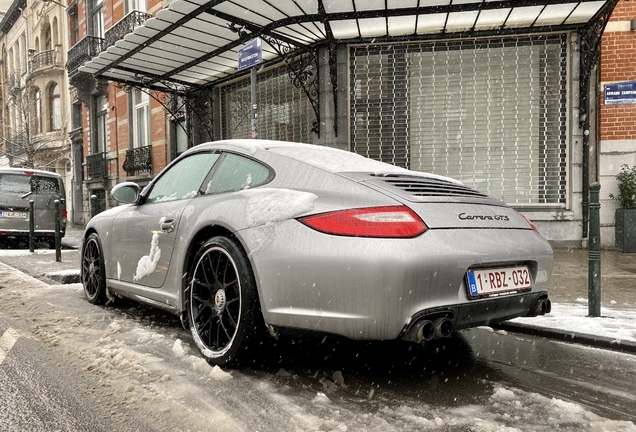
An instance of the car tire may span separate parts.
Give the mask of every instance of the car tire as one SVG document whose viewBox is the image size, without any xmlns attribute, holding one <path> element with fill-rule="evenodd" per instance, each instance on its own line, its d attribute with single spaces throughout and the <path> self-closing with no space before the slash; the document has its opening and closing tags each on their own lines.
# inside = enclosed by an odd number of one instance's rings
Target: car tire
<svg viewBox="0 0 636 432">
<path fill-rule="evenodd" d="M 241 358 L 259 343 L 263 328 L 262 318 L 256 285 L 250 263 L 243 249 L 235 240 L 225 237 L 214 237 L 203 244 L 197 253 L 189 275 L 189 282 L 185 298 L 189 324 L 195 343 L 208 362 L 215 365 L 236 365 Z"/>
<path fill-rule="evenodd" d="M 106 283 L 103 251 L 99 237 L 96 233 L 92 233 L 87 238 L 83 244 L 81 258 L 81 279 L 85 295 L 87 299 L 90 303 L 98 305 L 103 304 L 107 301 L 106 288 Z"/>
</svg>

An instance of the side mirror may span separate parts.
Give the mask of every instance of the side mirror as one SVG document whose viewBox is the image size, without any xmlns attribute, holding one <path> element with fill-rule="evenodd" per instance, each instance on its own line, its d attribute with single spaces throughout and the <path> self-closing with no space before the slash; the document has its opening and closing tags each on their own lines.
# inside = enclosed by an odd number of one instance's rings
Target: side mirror
<svg viewBox="0 0 636 432">
<path fill-rule="evenodd" d="M 128 204 L 135 203 L 139 197 L 140 191 L 140 187 L 136 183 L 130 182 L 124 182 L 116 185 L 111 191 L 111 197 L 118 202 L 124 204 Z"/>
</svg>

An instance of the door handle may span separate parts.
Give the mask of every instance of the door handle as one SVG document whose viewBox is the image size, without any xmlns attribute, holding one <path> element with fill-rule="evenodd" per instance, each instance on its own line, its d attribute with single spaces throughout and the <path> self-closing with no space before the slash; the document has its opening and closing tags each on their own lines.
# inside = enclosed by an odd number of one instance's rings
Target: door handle
<svg viewBox="0 0 636 432">
<path fill-rule="evenodd" d="M 161 230 L 166 232 L 169 233 L 173 232 L 175 229 L 175 219 L 170 218 L 166 218 L 160 225 Z"/>
</svg>

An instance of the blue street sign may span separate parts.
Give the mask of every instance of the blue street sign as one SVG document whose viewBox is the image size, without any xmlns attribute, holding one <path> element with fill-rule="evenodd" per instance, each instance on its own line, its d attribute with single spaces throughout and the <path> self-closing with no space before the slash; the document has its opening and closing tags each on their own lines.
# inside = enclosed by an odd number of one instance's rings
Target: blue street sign
<svg viewBox="0 0 636 432">
<path fill-rule="evenodd" d="M 247 69 L 259 64 L 262 60 L 262 44 L 260 38 L 256 38 L 250 42 L 245 46 L 239 50 L 238 57 L 238 69 L 241 70 Z"/>
<path fill-rule="evenodd" d="M 636 104 L 636 81 L 632 81 L 630 82 L 626 82 L 604 85 L 605 105 L 630 104 Z"/>
</svg>

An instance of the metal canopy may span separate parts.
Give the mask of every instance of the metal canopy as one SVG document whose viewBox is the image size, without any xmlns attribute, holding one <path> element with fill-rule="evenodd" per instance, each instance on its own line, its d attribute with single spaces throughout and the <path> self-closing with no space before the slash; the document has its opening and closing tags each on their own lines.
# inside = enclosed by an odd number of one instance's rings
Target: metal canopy
<svg viewBox="0 0 636 432">
<path fill-rule="evenodd" d="M 238 50 L 252 38 L 261 37 L 263 41 L 263 61 L 273 60 L 309 50 L 323 44 L 367 42 L 504 34 L 578 30 L 600 15 L 611 0 L 249 0 L 174 0 L 168 7 L 85 64 L 79 70 L 99 78 L 152 87 L 188 90 L 226 80 L 238 73 Z"/>
</svg>

